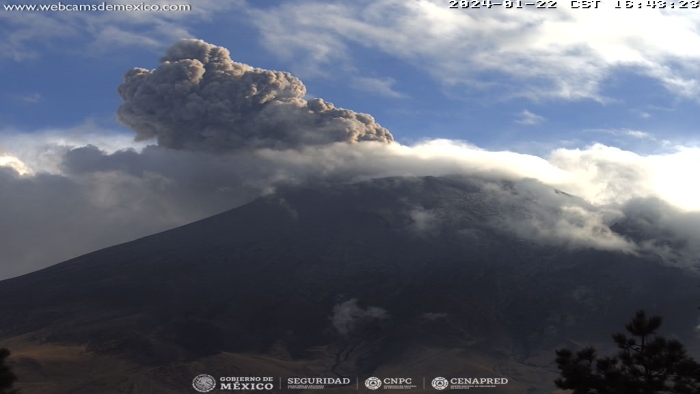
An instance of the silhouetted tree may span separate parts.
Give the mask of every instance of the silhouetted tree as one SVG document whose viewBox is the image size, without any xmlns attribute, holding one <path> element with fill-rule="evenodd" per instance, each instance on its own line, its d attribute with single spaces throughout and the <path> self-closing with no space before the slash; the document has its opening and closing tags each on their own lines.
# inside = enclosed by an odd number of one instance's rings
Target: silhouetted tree
<svg viewBox="0 0 700 394">
<path fill-rule="evenodd" d="M 12 353 L 7 349 L 3 347 L 0 351 L 0 394 L 14 394 L 20 391 L 12 388 L 13 384 L 17 380 L 17 376 L 13 373 L 11 369 L 6 363 L 6 358 Z"/>
<path fill-rule="evenodd" d="M 573 394 L 646 394 L 667 393 L 700 394 L 700 364 L 686 354 L 684 346 L 678 340 L 669 340 L 656 335 L 656 331 L 661 325 L 662 317 L 654 316 L 647 318 L 645 312 L 640 310 L 625 327 L 631 338 L 622 333 L 613 334 L 613 339 L 620 350 L 616 356 L 610 357 L 598 358 L 593 347 L 584 348 L 575 353 L 567 349 L 556 350 L 556 362 L 560 371 L 560 377 L 554 382 L 558 388 L 573 390 Z"/>
</svg>

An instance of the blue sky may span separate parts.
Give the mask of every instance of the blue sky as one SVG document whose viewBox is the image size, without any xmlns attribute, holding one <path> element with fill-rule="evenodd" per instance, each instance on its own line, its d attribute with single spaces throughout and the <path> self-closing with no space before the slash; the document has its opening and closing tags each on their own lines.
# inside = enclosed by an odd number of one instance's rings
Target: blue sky
<svg viewBox="0 0 700 394">
<path fill-rule="evenodd" d="M 599 10 L 573 10 L 565 5 L 556 10 L 473 10 L 447 9 L 447 1 L 437 1 L 381 2 L 266 2 L 263 8 L 256 2 L 195 3 L 192 15 L 145 15 L 139 23 L 122 21 L 134 15 L 101 13 L 101 26 L 85 27 L 84 19 L 97 17 L 88 13 L 36 13 L 4 12 L 0 21 L 13 49 L 4 51 L 0 117 L 5 128 L 28 132 L 49 128 L 69 128 L 91 119 L 106 128 L 131 132 L 120 127 L 113 113 L 121 103 L 116 91 L 123 73 L 133 66 L 156 68 L 158 56 L 181 34 L 229 48 L 233 60 L 261 68 L 288 71 L 301 78 L 312 96 L 324 98 L 338 106 L 371 114 L 403 144 L 430 138 L 461 139 L 487 149 L 507 149 L 543 155 L 554 146 L 583 147 L 596 141 L 640 152 L 656 152 L 668 147 L 663 144 L 692 143 L 698 130 L 697 88 L 670 86 L 669 79 L 681 80 L 685 86 L 697 85 L 694 66 L 678 65 L 697 60 L 691 50 L 658 47 L 658 34 L 677 44 L 698 40 L 691 10 L 663 16 L 658 10 L 615 10 L 602 4 Z M 611 31 L 585 34 L 592 16 L 600 17 L 613 13 L 619 26 Z M 642 14 L 661 27 L 675 18 L 688 25 L 673 35 L 634 21 Z M 28 34 L 46 19 L 61 20 L 54 30 Z M 609 51 L 630 51 L 633 61 L 611 55 Z M 115 29 L 112 41 L 101 34 L 107 29 Z M 374 31 L 361 31 L 366 25 L 385 26 Z M 519 35 L 531 37 L 513 45 L 511 41 Z M 500 57 L 504 64 L 494 68 L 489 65 Z M 567 35 L 582 31 L 585 36 L 573 39 Z M 308 19 L 293 21 L 302 12 Z M 563 31 L 561 39 L 551 35 Z M 159 31 L 152 25 L 163 24 Z"/>
<path fill-rule="evenodd" d="M 560 1 L 557 9 L 450 9 L 446 0 L 269 1 L 197 0 L 187 12 L 96 12 L 8 11 L 6 5 L 54 3 L 3 1 L 0 10 L 0 84 L 0 232 L 1 278 L 29 272 L 87 252 L 177 226 L 241 205 L 283 183 L 304 184 L 307 180 L 328 179 L 347 183 L 385 176 L 475 174 L 522 183 L 522 192 L 548 207 L 532 222 L 517 228 L 519 234 L 541 234 L 549 242 L 632 252 L 647 248 L 596 230 L 634 212 L 649 211 L 659 229 L 682 237 L 691 256 L 700 254 L 700 185 L 687 175 L 700 171 L 698 132 L 700 85 L 700 14 L 696 10 L 614 9 L 614 2 L 603 2 L 598 9 L 574 9 Z M 231 60 L 262 69 L 286 71 L 303 80 L 307 93 L 299 109 L 315 97 L 373 117 L 393 134 L 396 143 L 317 144 L 288 146 L 286 140 L 262 148 L 214 153 L 196 149 L 176 149 L 153 140 L 134 142 L 135 131 L 120 124 L 115 113 L 123 103 L 116 90 L 126 72 L 135 67 L 156 70 L 165 51 L 181 38 L 195 38 L 230 50 Z M 571 206 L 546 194 L 553 187 L 581 197 L 588 205 Z M 296 130 L 311 141 L 329 130 Z M 183 1 L 152 0 L 149 5 L 187 4 Z M 240 131 L 214 130 L 235 139 Z M 150 119 L 162 131 L 173 125 Z M 119 0 L 120 4 L 140 4 L 133 0 Z M 156 97 L 168 105 L 172 97 Z M 192 129 L 193 136 L 208 131 Z"/>
</svg>

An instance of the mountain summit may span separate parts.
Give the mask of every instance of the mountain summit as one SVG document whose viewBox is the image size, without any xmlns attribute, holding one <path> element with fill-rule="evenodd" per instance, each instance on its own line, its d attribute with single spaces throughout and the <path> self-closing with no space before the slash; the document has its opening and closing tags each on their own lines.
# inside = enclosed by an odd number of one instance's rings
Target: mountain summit
<svg viewBox="0 0 700 394">
<path fill-rule="evenodd" d="M 693 336 L 697 318 L 691 314 L 700 298 L 699 280 L 681 269 L 662 265 L 653 256 L 535 241 L 520 234 L 507 224 L 528 219 L 539 201 L 532 201 L 526 206 L 510 203 L 493 193 L 495 187 L 517 194 L 512 185 L 462 177 L 382 178 L 353 184 L 286 188 L 230 211 L 182 227 L 91 253 L 34 273 L 0 282 L 1 346 L 10 346 L 23 393 L 182 393 L 191 391 L 191 379 L 203 372 L 216 376 L 336 377 L 366 378 L 370 376 L 452 376 L 508 378 L 504 392 L 547 393 L 553 391 L 553 350 L 556 346 L 607 341 L 634 309 L 645 308 L 666 317 L 665 328 L 681 339 Z M 556 198 L 577 199 L 567 194 L 552 190 Z M 607 235 L 626 238 L 607 228 Z"/>
</svg>

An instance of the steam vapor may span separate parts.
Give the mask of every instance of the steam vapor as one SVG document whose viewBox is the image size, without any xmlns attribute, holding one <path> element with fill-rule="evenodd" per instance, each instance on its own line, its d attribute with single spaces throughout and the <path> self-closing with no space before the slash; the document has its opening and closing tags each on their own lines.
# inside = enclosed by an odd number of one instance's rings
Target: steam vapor
<svg viewBox="0 0 700 394">
<path fill-rule="evenodd" d="M 358 324 L 373 320 L 379 320 L 388 318 L 389 316 L 386 310 L 378 307 L 368 307 L 364 309 L 359 306 L 357 299 L 351 299 L 342 303 L 335 305 L 333 309 L 333 314 L 331 318 L 331 322 L 341 335 L 349 335 Z"/>
</svg>

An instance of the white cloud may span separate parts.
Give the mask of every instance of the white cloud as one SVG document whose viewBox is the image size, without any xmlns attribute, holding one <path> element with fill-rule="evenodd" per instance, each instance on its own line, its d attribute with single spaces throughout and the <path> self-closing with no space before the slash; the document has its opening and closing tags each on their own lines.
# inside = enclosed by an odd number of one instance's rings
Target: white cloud
<svg viewBox="0 0 700 394">
<path fill-rule="evenodd" d="M 524 110 L 519 113 L 520 119 L 515 122 L 523 125 L 535 125 L 541 123 L 546 119 L 544 117 L 537 115 L 533 113 L 528 110 Z"/>
<path fill-rule="evenodd" d="M 41 94 L 34 92 L 36 93 L 31 93 L 17 96 L 17 98 L 23 102 L 30 104 L 35 104 L 40 102 L 43 98 Z"/>
<path fill-rule="evenodd" d="M 393 78 L 388 78 L 354 77 L 352 81 L 352 87 L 358 90 L 366 92 L 375 95 L 393 98 L 404 98 L 405 95 L 394 90 L 393 86 L 396 82 Z"/>
<path fill-rule="evenodd" d="M 63 135 L 56 130 L 18 136 L 3 135 L 4 157 L 12 156 L 38 170 L 21 177 L 0 170 L 0 233 L 10 234 L 0 239 L 0 247 L 7 259 L 0 272 L 3 277 L 24 273 L 87 252 L 187 223 L 234 207 L 273 190 L 280 184 L 301 184 L 316 180 L 351 182 L 390 176 L 414 176 L 462 174 L 515 182 L 515 192 L 494 186 L 491 191 L 497 200 L 520 209 L 524 216 L 514 216 L 506 228 L 526 238 L 567 247 L 589 247 L 633 253 L 653 252 L 676 264 L 686 264 L 693 251 L 700 251 L 700 220 L 690 220 L 700 214 L 700 184 L 687 181 L 687 175 L 700 171 L 700 147 L 677 147 L 665 154 L 643 155 L 600 144 L 583 149 L 555 149 L 545 158 L 508 151 L 491 152 L 460 141 L 434 140 L 411 146 L 365 142 L 353 144 L 339 143 L 282 150 L 264 149 L 232 155 L 172 150 L 151 146 L 138 151 L 117 150 L 134 144 L 122 135 L 81 132 Z M 657 214 L 649 219 L 658 234 L 638 242 L 625 240 L 606 229 L 609 225 L 647 210 L 651 206 Z M 434 228 L 446 216 L 438 211 L 414 210 L 411 214 L 418 230 Z M 68 150 L 70 146 L 89 142 L 109 148 L 111 154 L 93 147 Z M 666 249 L 662 240 L 669 236 L 683 241 L 678 248 Z M 582 198 L 576 199 L 554 193 L 552 187 Z"/>
<path fill-rule="evenodd" d="M 607 134 L 609 135 L 627 137 L 640 140 L 648 140 L 657 141 L 653 134 L 646 132 L 638 130 L 633 130 L 622 128 L 624 129 L 593 129 L 585 130 L 586 132 L 601 133 Z"/>
<path fill-rule="evenodd" d="M 140 150 L 146 146 L 148 141 L 135 142 L 132 134 L 103 128 L 99 126 L 90 118 L 81 123 L 69 128 L 46 128 L 33 131 L 29 133 L 13 129 L 0 130 L 0 151 L 12 152 L 13 157 L 22 162 L 28 172 L 35 172 L 57 174 L 61 173 L 60 166 L 64 154 L 71 149 L 92 144 L 100 147 L 103 151 L 110 153 L 129 148 Z"/>
<path fill-rule="evenodd" d="M 649 113 L 644 111 L 637 111 L 638 115 L 642 118 L 645 119 L 649 119 L 653 116 Z"/>
<path fill-rule="evenodd" d="M 12 155 L 8 154 L 0 154 L 0 167 L 8 167 L 14 170 L 20 175 L 30 175 L 33 173 L 32 169 L 28 167 L 28 166 L 16 157 Z"/>
<path fill-rule="evenodd" d="M 498 73 L 502 79 L 485 86 L 508 96 L 525 96 L 536 100 L 549 98 L 609 100 L 601 94 L 602 81 L 617 71 L 632 72 L 658 80 L 670 91 L 682 97 L 697 97 L 700 92 L 699 72 L 700 38 L 696 27 L 700 16 L 680 10 L 638 9 L 614 10 L 614 4 L 603 3 L 600 8 L 589 12 L 563 7 L 545 11 L 526 8 L 514 11 L 498 7 L 480 12 L 450 9 L 443 0 L 389 0 L 378 2 L 364 0 L 350 3 L 310 1 L 297 2 L 250 11 L 263 36 L 263 42 L 271 51 L 291 59 L 304 59 L 306 67 L 348 63 L 350 45 L 373 48 L 399 58 L 425 70 L 446 85 L 483 88 L 483 76 Z"/>
<path fill-rule="evenodd" d="M 650 134 L 646 132 L 639 131 L 633 130 L 626 130 L 625 134 L 631 137 L 641 139 L 647 139 L 652 138 L 654 137 Z"/>
<path fill-rule="evenodd" d="M 51 48 L 66 40 L 70 40 L 70 45 L 60 45 L 61 50 L 84 56 L 94 56 L 122 47 L 161 48 L 177 39 L 192 36 L 188 29 L 197 22 L 209 19 L 212 15 L 228 10 L 243 9 L 244 0 L 232 0 L 224 2 L 212 0 L 199 0 L 191 5 L 191 11 L 122 11 L 102 12 L 80 11 L 52 12 L 24 11 L 4 12 L 0 13 L 0 33 L 5 37 L 0 44 L 0 57 L 10 58 L 16 61 L 35 59 L 41 56 L 40 48 Z M 164 5 L 173 3 L 166 0 L 148 1 L 150 5 Z M 142 4 L 142 0 L 122 0 L 119 4 Z M 177 4 L 188 4 L 181 2 Z"/>
<path fill-rule="evenodd" d="M 505 228 L 536 241 L 573 248 L 587 247 L 631 253 L 654 252 L 673 264 L 685 264 L 700 251 L 700 185 L 687 177 L 700 171 L 700 147 L 692 145 L 667 147 L 663 154 L 643 155 L 598 143 L 583 149 L 559 148 L 542 157 L 509 151 L 488 151 L 462 141 L 432 140 L 412 145 L 390 144 L 361 141 L 330 143 L 334 139 L 311 139 L 313 143 L 252 145 L 243 150 L 207 150 L 168 149 L 167 138 L 160 147 L 133 142 L 132 136 L 99 127 L 89 121 L 67 130 L 3 130 L 0 134 L 0 235 L 0 245 L 5 263 L 0 269 L 0 277 L 25 273 L 84 253 L 180 225 L 241 205 L 284 184 L 304 184 L 317 181 L 346 183 L 391 176 L 413 176 L 474 175 L 492 181 L 483 186 L 502 204 L 520 209 L 520 216 L 510 216 Z M 649 237 L 637 240 L 624 239 L 607 228 L 614 223 L 637 218 L 639 212 L 648 212 Z M 409 211 L 415 229 L 423 232 L 437 228 L 444 215 L 432 207 Z M 359 20 L 377 21 L 385 10 L 384 2 L 371 5 Z M 337 131 L 314 122 L 299 123 L 309 136 Z M 371 34 L 363 23 L 341 20 L 336 27 Z M 648 133 L 632 130 L 615 130 L 611 132 L 635 139 L 651 139 Z M 396 18 L 408 17 L 413 6 L 433 7 L 429 1 L 413 1 Z M 462 18 L 470 13 L 434 13 L 449 18 Z M 210 124 L 221 124 L 221 113 L 211 113 Z M 366 125 L 374 124 L 373 117 L 354 115 Z M 552 187 L 580 197 L 574 198 L 554 192 Z M 187 135 L 200 129 L 183 127 L 181 132 Z M 450 25 L 433 25 L 440 33 Z M 504 179 L 515 185 L 509 189 L 502 185 Z M 524 111 L 524 119 L 534 118 L 538 116 Z M 377 35 L 386 25 L 376 22 Z M 162 128 L 173 127 L 173 123 L 161 123 Z M 290 131 L 301 128 L 290 123 Z M 323 106 L 320 100 L 312 105 Z"/>
</svg>

